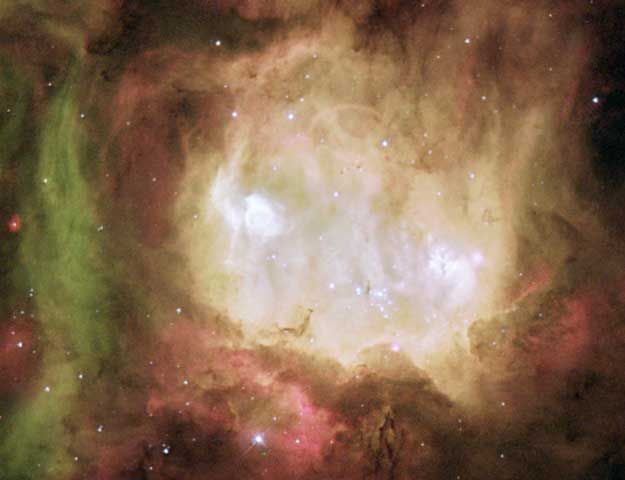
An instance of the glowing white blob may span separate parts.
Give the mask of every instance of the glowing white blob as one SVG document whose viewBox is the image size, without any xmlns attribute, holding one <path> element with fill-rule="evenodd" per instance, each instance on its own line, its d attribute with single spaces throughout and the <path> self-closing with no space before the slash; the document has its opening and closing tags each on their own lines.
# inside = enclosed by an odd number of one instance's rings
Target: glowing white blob
<svg viewBox="0 0 625 480">
<path fill-rule="evenodd" d="M 317 82 L 303 82 L 297 93 L 278 90 L 270 102 L 259 88 L 273 88 L 276 80 L 260 73 L 259 87 L 242 88 L 234 78 L 230 88 L 238 90 L 237 105 L 246 105 L 246 114 L 225 125 L 224 145 L 212 152 L 198 151 L 197 169 L 188 175 L 195 191 L 209 190 L 200 206 L 195 192 L 185 199 L 186 213 L 202 209 L 201 220 L 184 236 L 197 277 L 194 284 L 200 299 L 240 326 L 246 343 L 284 344 L 333 357 L 350 366 L 359 361 L 359 355 L 374 346 L 401 352 L 423 367 L 431 354 L 466 341 L 467 324 L 483 313 L 488 313 L 497 300 L 494 290 L 505 258 L 503 245 L 509 230 L 496 186 L 501 172 L 464 153 L 462 141 L 448 154 L 439 142 L 443 134 L 436 125 L 436 111 L 426 99 L 419 108 L 434 115 L 429 133 L 422 124 L 402 124 L 404 129 L 391 129 L 384 119 L 403 105 L 400 96 L 382 94 L 385 103 L 371 108 L 368 98 L 344 106 L 331 90 L 325 97 L 316 94 Z M 321 78 L 320 72 L 309 65 L 310 70 L 292 70 L 308 79 Z M 487 210 L 498 220 L 485 224 Z M 307 101 L 292 105 L 305 94 Z"/>
<path fill-rule="evenodd" d="M 474 266 L 479 267 L 483 265 L 485 260 L 484 256 L 480 251 L 476 251 L 472 253 L 471 257 L 471 261 Z"/>
<path fill-rule="evenodd" d="M 251 234 L 266 238 L 276 236 L 282 233 L 285 227 L 285 222 L 279 212 L 280 206 L 259 194 L 253 194 L 245 197 L 245 212 L 244 216 L 246 229 Z"/>
<path fill-rule="evenodd" d="M 391 341 L 398 330 L 403 336 L 401 350 L 418 356 L 427 351 L 435 350 L 458 321 L 459 312 L 470 312 L 476 288 L 478 271 L 485 260 L 480 250 L 464 248 L 461 243 L 417 229 L 407 226 L 405 222 L 390 223 L 382 220 L 385 213 L 375 210 L 374 202 L 385 195 L 384 186 L 373 174 L 354 177 L 360 183 L 340 185 L 328 179 L 310 162 L 304 167 L 303 162 L 280 163 L 274 158 L 268 169 L 286 184 L 288 180 L 297 179 L 297 188 L 288 195 L 260 185 L 246 192 L 237 168 L 220 170 L 213 181 L 209 205 L 218 211 L 225 227 L 222 231 L 230 249 L 227 256 L 220 255 L 221 269 L 235 279 L 225 293 L 212 299 L 231 316 L 242 320 L 247 333 L 261 341 L 283 331 L 295 333 L 304 328 L 306 348 L 320 349 L 349 363 L 367 346 Z M 332 186 L 339 186 L 348 194 L 340 195 Z M 391 350 L 399 351 L 399 343 L 391 343 Z M 314 342 L 307 341 L 313 337 L 321 340 Z"/>
<path fill-rule="evenodd" d="M 469 301 L 474 289 L 476 281 L 476 274 L 473 265 L 468 257 L 445 244 L 432 241 L 428 251 L 428 264 L 429 278 L 431 282 L 429 290 L 433 295 L 431 299 L 439 306 L 446 309 L 451 309 Z"/>
</svg>

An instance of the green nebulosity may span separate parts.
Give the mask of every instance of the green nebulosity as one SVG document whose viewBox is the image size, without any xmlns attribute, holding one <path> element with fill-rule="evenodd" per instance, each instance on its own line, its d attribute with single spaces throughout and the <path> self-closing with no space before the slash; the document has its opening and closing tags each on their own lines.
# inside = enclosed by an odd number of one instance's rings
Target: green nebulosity
<svg viewBox="0 0 625 480">
<path fill-rule="evenodd" d="M 15 181 L 7 179 L 15 177 L 17 159 L 22 143 L 21 138 L 25 129 L 25 117 L 30 101 L 30 86 L 27 76 L 16 71 L 9 61 L 5 59 L 0 59 L 0 101 L 3 106 L 10 105 L 2 114 L 0 124 L 0 176 L 3 186 Z M 0 242 L 0 259 L 4 260 L 0 277 L 0 290 L 6 303 L 5 308 L 14 301 L 12 289 L 15 281 L 12 275 L 15 266 L 13 260 L 17 253 L 17 241 Z M 17 191 L 9 186 L 9 188 L 0 188 L 0 205 L 6 208 L 5 214 L 13 213 L 17 200 Z M 7 310 L 3 310 L 2 314 L 8 314 Z"/>
<path fill-rule="evenodd" d="M 23 206 L 24 227 L 21 233 L 20 258 L 27 272 L 29 283 L 35 292 L 37 322 L 42 338 L 40 347 L 42 356 L 40 382 L 34 386 L 29 399 L 22 402 L 3 426 L 0 439 L 0 471 L 2 478 L 67 478 L 75 462 L 69 448 L 70 436 L 63 423 L 71 413 L 81 387 L 78 377 L 79 372 L 95 374 L 114 349 L 114 340 L 106 308 L 111 268 L 103 254 L 95 211 L 90 200 L 92 195 L 83 170 L 88 165 L 86 137 L 77 102 L 78 71 L 74 71 L 68 76 L 64 86 L 51 101 L 39 127 L 40 134 L 31 192 Z M 9 123 L 0 134 L 3 138 L 16 135 Z"/>
<path fill-rule="evenodd" d="M 11 105 L 10 111 L 5 117 L 4 122 L 0 131 L 0 168 L 7 168 L 7 162 L 15 153 L 19 143 L 16 139 L 19 135 L 23 124 L 25 112 L 29 101 L 29 96 L 26 83 L 10 65 L 7 61 L 0 62 L 0 81 L 3 87 L 5 97 L 7 101 L 2 103 Z"/>
</svg>

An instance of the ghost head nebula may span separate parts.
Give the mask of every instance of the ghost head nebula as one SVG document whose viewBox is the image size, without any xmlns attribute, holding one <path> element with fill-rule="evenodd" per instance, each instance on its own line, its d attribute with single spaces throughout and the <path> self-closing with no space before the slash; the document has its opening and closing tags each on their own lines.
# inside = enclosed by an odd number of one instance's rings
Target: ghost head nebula
<svg viewBox="0 0 625 480">
<path fill-rule="evenodd" d="M 0 478 L 66 480 L 205 479 L 400 480 L 625 479 L 625 257 L 625 73 L 625 9 L 618 1 L 264 0 L 106 0 L 102 1 L 8 0 L 0 5 L 0 211 L 4 228 L 1 236 L 0 405 Z"/>
</svg>

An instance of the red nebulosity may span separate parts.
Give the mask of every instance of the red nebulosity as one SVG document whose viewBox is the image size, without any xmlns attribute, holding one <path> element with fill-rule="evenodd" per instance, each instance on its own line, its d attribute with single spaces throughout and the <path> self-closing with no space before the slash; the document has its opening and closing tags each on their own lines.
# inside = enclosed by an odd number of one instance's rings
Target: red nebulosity
<svg viewBox="0 0 625 480">
<path fill-rule="evenodd" d="M 294 352 L 258 348 L 254 349 L 226 344 L 222 335 L 209 327 L 181 320 L 163 330 L 158 346 L 151 354 L 146 352 L 148 391 L 139 410 L 149 426 L 138 429 L 125 436 L 124 440 L 109 441 L 98 449 L 95 476 L 102 479 L 120 478 L 121 472 L 134 472 L 147 469 L 157 478 L 204 478 L 209 469 L 213 479 L 235 478 L 242 470 L 252 472 L 250 479 L 270 474 L 282 478 L 291 475 L 302 479 L 313 465 L 320 465 L 337 432 L 344 427 L 339 416 L 313 398 L 303 360 Z M 110 419 L 103 434 L 125 428 L 121 425 L 115 426 Z M 196 473 L 182 466 L 190 464 L 198 466 Z M 230 459 L 214 464 L 216 460 L 223 457 Z"/>
<path fill-rule="evenodd" d="M 561 113 L 561 118 L 564 122 L 573 115 L 587 116 L 589 109 L 594 106 L 589 100 L 586 95 L 580 95 L 580 89 L 583 93 L 584 84 L 581 78 L 573 78 L 568 85 L 564 85 L 564 95 Z M 578 65 L 586 65 L 591 55 L 590 49 L 586 46 L 581 46 L 576 49 L 575 55 Z"/>
<path fill-rule="evenodd" d="M 151 75 L 155 72 L 141 70 L 149 67 L 156 68 L 149 59 L 132 66 L 132 72 L 121 79 L 118 97 L 112 104 L 112 120 L 119 150 L 118 170 L 106 173 L 113 182 L 112 186 L 125 215 L 133 219 L 139 225 L 143 241 L 152 246 L 158 245 L 169 229 L 168 219 L 168 207 L 173 204 L 175 184 L 178 176 L 179 154 L 172 143 L 175 134 L 174 127 L 170 123 L 173 118 L 171 100 L 163 96 Z"/>
<path fill-rule="evenodd" d="M 311 461 L 319 461 L 324 451 L 330 444 L 339 426 L 331 412 L 312 403 L 310 397 L 306 394 L 304 385 L 288 385 L 280 384 L 276 386 L 279 392 L 277 396 L 277 403 L 281 406 L 278 415 L 284 412 L 295 414 L 288 430 L 283 430 L 276 436 L 271 436 L 277 441 L 277 445 L 286 454 L 293 469 L 304 470 Z"/>
<path fill-rule="evenodd" d="M 470 100 L 475 94 L 476 81 L 475 80 L 475 71 L 477 63 L 477 57 L 471 50 L 467 54 L 466 59 L 460 68 L 459 74 L 457 78 L 458 91 L 456 100 L 457 102 L 457 109 L 459 120 L 462 122 L 467 120 L 467 114 L 470 109 Z"/>
<path fill-rule="evenodd" d="M 590 318 L 596 304 L 590 296 L 581 295 L 563 300 L 564 311 L 560 318 L 554 319 L 558 326 L 557 335 L 544 337 L 540 340 L 544 342 L 538 362 L 541 367 L 548 371 L 569 371 L 577 366 L 585 363 L 587 350 L 591 341 Z"/>
<path fill-rule="evenodd" d="M 7 223 L 7 227 L 9 232 L 14 233 L 18 233 L 20 230 L 22 226 L 22 222 L 21 217 L 17 214 L 13 214 Z"/>
<path fill-rule="evenodd" d="M 515 292 L 513 292 L 512 299 L 513 297 L 512 303 L 519 303 L 529 296 L 538 292 L 544 287 L 548 285 L 551 280 L 552 276 L 551 268 L 544 264 L 533 267 L 527 272 L 520 272 L 518 285 Z"/>
<path fill-rule="evenodd" d="M 115 160 L 115 170 L 105 172 L 122 213 L 120 223 L 127 217 L 139 226 L 143 242 L 156 247 L 171 230 L 170 213 L 180 189 L 179 181 L 185 165 L 184 158 L 188 155 L 185 134 L 192 127 L 191 135 L 195 141 L 200 141 L 207 135 L 215 135 L 221 128 L 214 126 L 228 117 L 214 106 L 214 99 L 208 94 L 199 99 L 193 97 L 193 93 L 180 89 L 172 93 L 170 82 L 175 83 L 179 72 L 178 65 L 187 65 L 198 60 L 191 54 L 175 50 L 166 50 L 146 52 L 133 61 L 119 81 L 118 94 L 111 103 L 110 113 L 115 146 L 110 152 L 120 156 Z"/>
<path fill-rule="evenodd" d="M 20 322 L 11 322 L 9 321 L 0 327 L 0 378 L 3 379 L 0 383 L 0 394 L 11 394 L 18 393 L 28 385 L 28 382 L 33 376 L 36 365 L 36 358 L 33 352 L 33 328 L 31 324 Z"/>
<path fill-rule="evenodd" d="M 258 349 L 228 348 L 218 345 L 213 331 L 188 323 L 181 322 L 163 335 L 170 344 L 173 355 L 169 361 L 161 360 L 154 368 L 154 377 L 157 387 L 151 392 L 147 408 L 149 415 L 160 416 L 167 411 L 175 411 L 203 428 L 205 434 L 222 430 L 231 431 L 242 454 L 241 463 L 260 472 L 265 468 L 274 473 L 304 474 L 312 464 L 322 461 L 322 456 L 341 424 L 332 412 L 315 402 L 307 392 L 306 377 L 292 374 L 290 370 L 296 367 L 298 360 L 295 353 L 281 353 L 279 359 L 271 352 Z M 255 435 L 262 435 L 262 444 L 254 441 Z M 289 359 L 281 358 L 285 355 L 294 357 Z M 172 456 L 175 448 L 175 441 L 172 447 Z"/>
<path fill-rule="evenodd" d="M 619 283 L 620 287 L 618 288 L 617 289 L 617 298 L 619 303 L 621 304 L 625 304 L 625 280 L 621 280 Z"/>
</svg>

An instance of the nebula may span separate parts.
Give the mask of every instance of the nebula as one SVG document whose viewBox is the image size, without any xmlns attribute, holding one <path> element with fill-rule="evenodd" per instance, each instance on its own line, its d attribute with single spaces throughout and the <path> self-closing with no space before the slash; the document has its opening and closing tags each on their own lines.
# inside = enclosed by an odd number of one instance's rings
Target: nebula
<svg viewBox="0 0 625 480">
<path fill-rule="evenodd" d="M 106 0 L 102 1 L 8 0 L 0 5 L 0 316 L 0 478 L 21 479 L 319 479 L 625 479 L 625 323 L 625 139 L 624 8 L 620 2 L 405 0 Z"/>
</svg>

